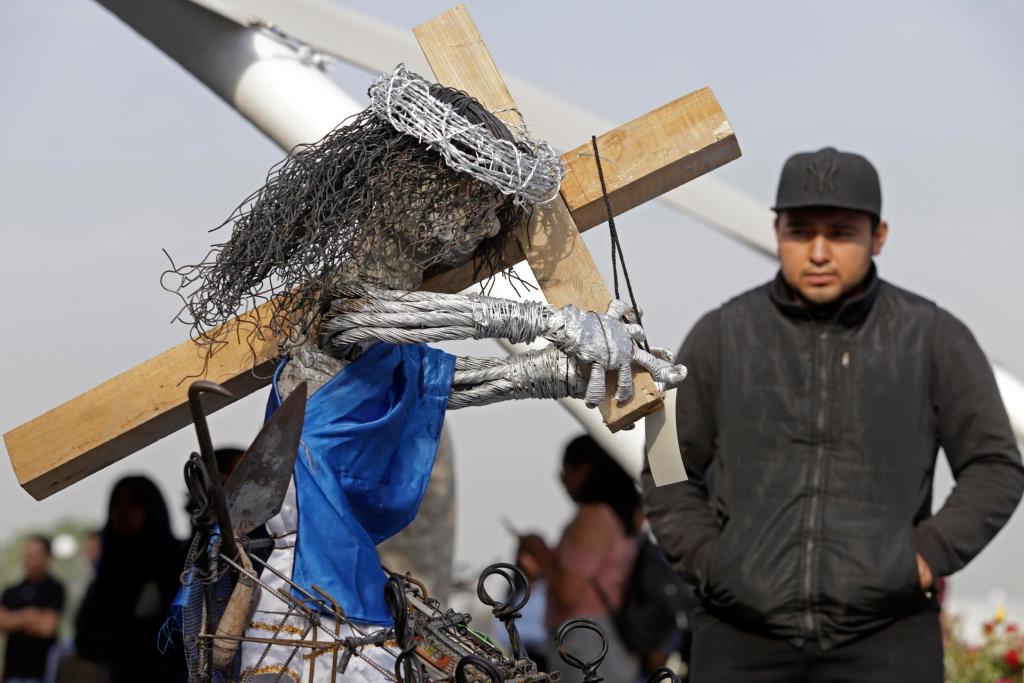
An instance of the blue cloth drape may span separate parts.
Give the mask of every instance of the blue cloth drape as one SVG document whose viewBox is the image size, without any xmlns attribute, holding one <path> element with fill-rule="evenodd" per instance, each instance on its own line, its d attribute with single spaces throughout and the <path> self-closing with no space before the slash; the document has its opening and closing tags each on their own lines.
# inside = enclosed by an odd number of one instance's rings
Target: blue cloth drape
<svg viewBox="0 0 1024 683">
<path fill-rule="evenodd" d="M 298 510 L 298 529 L 292 580 L 307 591 L 315 583 L 335 599 L 351 619 L 378 624 L 392 623 L 384 602 L 385 579 L 375 546 L 398 532 L 414 519 L 425 491 L 436 454 L 454 370 L 454 356 L 424 345 L 393 345 L 379 342 L 322 386 L 307 402 L 302 438 L 294 471 Z M 275 378 L 266 412 L 268 417 L 281 403 Z"/>
</svg>

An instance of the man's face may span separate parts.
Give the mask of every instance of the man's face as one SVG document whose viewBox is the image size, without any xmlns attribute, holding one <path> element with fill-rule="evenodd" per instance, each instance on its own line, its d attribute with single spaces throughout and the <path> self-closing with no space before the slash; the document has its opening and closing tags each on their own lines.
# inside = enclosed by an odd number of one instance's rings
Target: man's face
<svg viewBox="0 0 1024 683">
<path fill-rule="evenodd" d="M 888 226 L 883 220 L 872 232 L 870 215 L 864 212 L 822 207 L 811 207 L 781 211 L 776 219 L 775 228 L 783 278 L 809 303 L 817 305 L 827 304 L 838 300 L 859 286 L 870 269 L 872 257 L 880 254 L 887 235 Z"/>
<path fill-rule="evenodd" d="M 44 575 L 48 569 L 50 557 L 46 550 L 45 546 L 37 540 L 30 540 L 24 545 L 23 558 L 23 564 L 26 575 L 30 577 L 38 577 Z"/>
</svg>

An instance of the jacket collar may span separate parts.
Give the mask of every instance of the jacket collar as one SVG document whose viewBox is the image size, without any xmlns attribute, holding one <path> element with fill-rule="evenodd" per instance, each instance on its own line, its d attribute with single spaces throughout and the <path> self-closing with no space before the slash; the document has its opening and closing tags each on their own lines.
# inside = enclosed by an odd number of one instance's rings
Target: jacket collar
<svg viewBox="0 0 1024 683">
<path fill-rule="evenodd" d="M 881 282 L 873 262 L 864 280 L 854 293 L 837 302 L 820 306 L 811 304 L 802 299 L 795 290 L 788 285 L 779 270 L 770 288 L 770 297 L 777 308 L 788 317 L 837 323 L 845 327 L 854 326 L 864 318 L 872 307 L 879 293 Z"/>
</svg>

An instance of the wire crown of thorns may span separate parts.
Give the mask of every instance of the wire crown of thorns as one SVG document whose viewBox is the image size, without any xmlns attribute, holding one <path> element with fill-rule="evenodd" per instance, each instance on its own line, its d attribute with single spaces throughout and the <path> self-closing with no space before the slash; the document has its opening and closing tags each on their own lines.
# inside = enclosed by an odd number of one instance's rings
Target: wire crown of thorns
<svg viewBox="0 0 1024 683">
<path fill-rule="evenodd" d="M 396 289 L 417 289 L 428 267 L 475 262 L 478 268 L 492 270 L 502 257 L 503 234 L 521 223 L 532 208 L 556 196 L 565 170 L 549 144 L 532 140 L 523 128 L 509 127 L 463 91 L 428 82 L 402 65 L 378 78 L 369 89 L 371 106 L 343 122 L 318 142 L 298 146 L 269 172 L 265 184 L 241 203 L 217 229 L 232 224 L 231 238 L 213 246 L 201 263 L 179 266 L 173 263 L 162 279 L 163 286 L 179 296 L 183 305 L 175 319 L 190 325 L 192 338 L 210 354 L 225 342 L 220 328 L 246 308 L 273 301 L 268 320 L 258 314 L 247 322 L 250 344 L 268 327 L 285 352 L 304 342 L 323 314 L 332 291 L 349 284 L 373 284 Z"/>
<path fill-rule="evenodd" d="M 512 140 L 492 134 L 485 126 L 471 121 L 453 108 L 450 102 L 430 94 L 431 84 L 401 64 L 392 72 L 381 75 L 369 90 L 372 110 L 381 118 L 386 120 L 397 130 L 412 136 L 439 152 L 450 167 L 487 183 L 521 204 L 537 205 L 550 201 L 557 195 L 564 175 L 564 168 L 559 157 L 546 142 L 532 140 L 521 130 L 509 129 L 513 136 Z"/>
</svg>

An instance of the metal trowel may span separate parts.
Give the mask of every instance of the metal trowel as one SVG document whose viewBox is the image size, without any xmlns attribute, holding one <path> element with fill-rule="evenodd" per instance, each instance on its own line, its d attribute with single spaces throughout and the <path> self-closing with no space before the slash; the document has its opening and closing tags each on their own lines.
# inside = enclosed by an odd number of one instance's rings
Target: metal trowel
<svg viewBox="0 0 1024 683">
<path fill-rule="evenodd" d="M 231 522 L 237 535 L 244 536 L 265 523 L 280 511 L 286 494 L 300 441 L 307 397 L 307 385 L 304 381 L 288 396 L 262 428 L 225 484 L 225 494 Z"/>
</svg>

